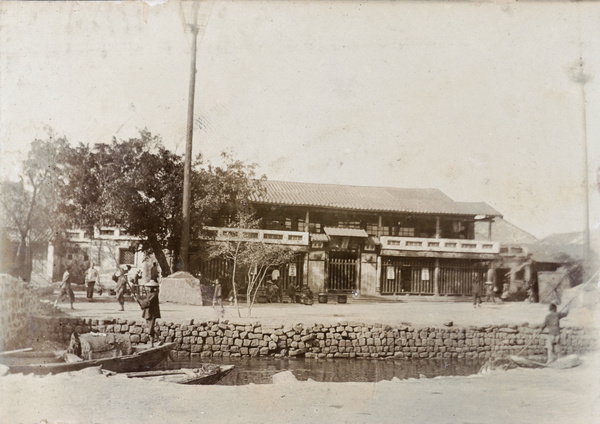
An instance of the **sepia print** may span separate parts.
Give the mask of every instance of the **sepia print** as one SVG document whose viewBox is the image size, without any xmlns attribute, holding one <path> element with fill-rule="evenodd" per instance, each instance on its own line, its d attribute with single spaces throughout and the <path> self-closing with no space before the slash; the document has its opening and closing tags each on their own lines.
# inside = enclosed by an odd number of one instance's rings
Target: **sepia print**
<svg viewBox="0 0 600 424">
<path fill-rule="evenodd" d="M 0 421 L 7 423 L 564 423 L 596 423 L 600 418 L 598 312 L 600 217 L 600 4 L 581 1 L 213 1 L 4 1 L 0 5 Z"/>
</svg>

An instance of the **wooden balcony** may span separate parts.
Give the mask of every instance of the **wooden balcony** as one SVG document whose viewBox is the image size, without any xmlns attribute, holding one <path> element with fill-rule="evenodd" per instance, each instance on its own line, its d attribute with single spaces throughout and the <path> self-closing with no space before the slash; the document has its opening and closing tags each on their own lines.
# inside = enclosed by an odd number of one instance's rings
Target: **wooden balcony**
<svg viewBox="0 0 600 424">
<path fill-rule="evenodd" d="M 309 232 L 287 231 L 256 229 L 222 228 L 224 227 L 205 227 L 205 229 L 211 239 L 218 241 L 250 241 L 285 245 L 308 246 L 309 242 Z"/>
<path fill-rule="evenodd" d="M 453 239 L 420 238 L 408 237 L 400 237 L 382 236 L 380 238 L 383 249 L 422 252 L 437 252 L 460 253 L 493 254 L 499 253 L 501 245 L 497 242 L 477 240 Z"/>
</svg>

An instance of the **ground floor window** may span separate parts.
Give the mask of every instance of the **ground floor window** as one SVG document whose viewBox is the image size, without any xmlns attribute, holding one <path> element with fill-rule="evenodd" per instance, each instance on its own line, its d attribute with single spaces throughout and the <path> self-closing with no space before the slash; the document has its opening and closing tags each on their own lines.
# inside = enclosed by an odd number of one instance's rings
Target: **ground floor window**
<svg viewBox="0 0 600 424">
<path fill-rule="evenodd" d="M 435 294 L 435 281 L 436 264 L 435 259 L 395 258 L 384 258 L 381 276 L 381 294 Z M 440 295 L 471 295 L 473 279 L 477 278 L 481 281 L 485 281 L 487 266 L 479 261 L 468 260 L 440 259 L 438 271 L 438 289 Z"/>
<path fill-rule="evenodd" d="M 127 265 L 125 264 L 131 265 L 135 264 L 135 251 L 131 249 L 120 249 L 119 252 L 119 264 L 122 265 Z"/>
</svg>

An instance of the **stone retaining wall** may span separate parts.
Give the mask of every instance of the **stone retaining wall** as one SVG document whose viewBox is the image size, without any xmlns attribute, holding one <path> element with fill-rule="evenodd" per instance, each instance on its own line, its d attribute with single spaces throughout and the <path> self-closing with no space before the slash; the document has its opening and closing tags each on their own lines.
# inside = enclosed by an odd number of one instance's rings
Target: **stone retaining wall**
<svg viewBox="0 0 600 424">
<path fill-rule="evenodd" d="M 335 324 L 304 326 L 300 324 L 293 326 L 271 326 L 258 323 L 248 324 L 223 321 L 195 322 L 191 320 L 185 323 L 171 323 L 161 322 L 157 324 L 160 342 L 176 342 L 174 354 L 179 357 L 254 357 L 258 356 L 287 357 L 300 356 L 320 358 L 483 358 L 501 354 L 545 355 L 544 339 L 539 336 L 539 327 L 499 325 L 495 326 L 460 328 L 418 328 L 410 326 L 392 327 L 385 325 L 342 322 Z M 94 332 L 129 334 L 133 344 L 143 343 L 149 340 L 144 322 L 121 319 L 100 320 L 75 318 L 36 318 L 31 321 L 30 331 L 49 339 L 67 342 L 73 330 L 79 333 Z M 566 327 L 561 330 L 561 354 L 581 353 L 595 349 L 597 344 L 597 332 L 591 328 Z"/>
<path fill-rule="evenodd" d="M 30 316 L 36 314 L 43 313 L 44 309 L 52 310 L 51 306 L 41 304 L 37 293 L 31 288 L 29 284 L 21 280 L 6 274 L 0 274 L 0 351 L 22 347 L 23 334 L 26 333 Z"/>
</svg>

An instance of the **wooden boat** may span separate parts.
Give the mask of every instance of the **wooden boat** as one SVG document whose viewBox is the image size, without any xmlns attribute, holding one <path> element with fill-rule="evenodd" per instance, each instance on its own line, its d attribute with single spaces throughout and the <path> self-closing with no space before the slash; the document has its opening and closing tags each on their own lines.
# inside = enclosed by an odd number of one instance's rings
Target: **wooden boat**
<svg viewBox="0 0 600 424">
<path fill-rule="evenodd" d="M 144 347 L 136 347 L 132 353 L 110 357 L 83 360 L 79 358 L 73 362 L 65 361 L 74 356 L 68 354 L 64 351 L 54 352 L 23 352 L 5 353 L 0 356 L 0 363 L 8 366 L 11 373 L 22 373 L 27 374 L 31 373 L 40 375 L 76 371 L 86 368 L 100 366 L 105 370 L 121 373 L 149 370 L 158 364 L 166 358 L 170 350 L 174 347 L 175 343 L 168 343 L 163 345 L 148 348 Z"/>
<path fill-rule="evenodd" d="M 211 385 L 216 383 L 222 379 L 234 369 L 234 365 L 203 364 L 201 368 L 189 369 L 163 370 L 140 372 L 133 372 L 124 374 L 130 378 L 142 378 L 148 380 L 153 380 L 170 382 L 189 385 Z"/>
<path fill-rule="evenodd" d="M 544 363 L 527 358 L 514 355 L 511 355 L 507 357 L 511 362 L 520 367 L 529 368 L 546 368 L 565 369 L 575 367 L 581 364 L 582 362 L 578 355 L 570 355 L 556 359 L 556 360 L 548 363 Z"/>
</svg>

